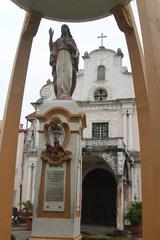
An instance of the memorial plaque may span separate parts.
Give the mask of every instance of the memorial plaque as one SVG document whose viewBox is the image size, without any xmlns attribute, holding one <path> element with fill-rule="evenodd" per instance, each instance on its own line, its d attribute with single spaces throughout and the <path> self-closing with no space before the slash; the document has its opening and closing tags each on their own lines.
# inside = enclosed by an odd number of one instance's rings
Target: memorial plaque
<svg viewBox="0 0 160 240">
<path fill-rule="evenodd" d="M 46 167 L 45 178 L 45 183 L 44 202 L 44 210 L 47 211 L 64 211 L 65 195 L 65 189 L 66 171 L 66 163 L 61 164 L 63 165 L 57 166 L 49 166 L 48 163 Z"/>
</svg>

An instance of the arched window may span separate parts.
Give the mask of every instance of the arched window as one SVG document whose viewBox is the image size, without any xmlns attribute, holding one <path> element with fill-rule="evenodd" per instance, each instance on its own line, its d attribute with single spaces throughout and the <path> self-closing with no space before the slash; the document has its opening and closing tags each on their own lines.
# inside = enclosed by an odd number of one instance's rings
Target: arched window
<svg viewBox="0 0 160 240">
<path fill-rule="evenodd" d="M 98 66 L 97 71 L 97 80 L 105 80 L 105 67 L 103 65 L 99 65 L 101 66 Z"/>
<path fill-rule="evenodd" d="M 107 99 L 108 94 L 106 90 L 104 89 L 97 89 L 99 90 L 95 91 L 94 96 L 94 100 L 98 101 L 102 101 Z"/>
</svg>

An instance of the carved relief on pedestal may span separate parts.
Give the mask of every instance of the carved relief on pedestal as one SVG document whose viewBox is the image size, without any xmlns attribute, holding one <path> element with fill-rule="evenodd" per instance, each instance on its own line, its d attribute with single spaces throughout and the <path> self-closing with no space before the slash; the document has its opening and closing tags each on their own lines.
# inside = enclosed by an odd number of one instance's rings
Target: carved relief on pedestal
<svg viewBox="0 0 160 240">
<path fill-rule="evenodd" d="M 71 151 L 66 150 L 65 148 L 68 143 L 70 136 L 70 132 L 68 124 L 66 123 L 61 122 L 61 121 L 58 117 L 54 117 L 50 122 L 45 124 L 44 127 L 44 133 L 46 140 L 46 147 L 41 153 L 41 158 L 45 161 L 51 166 L 57 166 L 61 164 L 65 161 L 71 160 L 72 159 L 72 155 Z"/>
</svg>

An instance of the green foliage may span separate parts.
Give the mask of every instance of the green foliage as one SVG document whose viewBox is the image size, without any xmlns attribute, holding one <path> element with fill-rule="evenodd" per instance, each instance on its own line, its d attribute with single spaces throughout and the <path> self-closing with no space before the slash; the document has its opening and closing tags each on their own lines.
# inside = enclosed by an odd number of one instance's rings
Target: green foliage
<svg viewBox="0 0 160 240">
<path fill-rule="evenodd" d="M 129 207 L 128 212 L 126 216 L 126 220 L 127 218 L 130 222 L 132 226 L 140 226 L 142 223 L 142 202 L 138 202 L 134 201 L 135 202 L 131 202 Z"/>
<path fill-rule="evenodd" d="M 11 240 L 16 240 L 15 236 L 12 234 L 11 235 Z"/>
<path fill-rule="evenodd" d="M 30 214 L 32 214 L 33 210 L 33 205 L 31 201 L 29 200 L 28 200 L 24 202 L 21 202 L 21 210 L 22 212 L 26 212 Z"/>
</svg>

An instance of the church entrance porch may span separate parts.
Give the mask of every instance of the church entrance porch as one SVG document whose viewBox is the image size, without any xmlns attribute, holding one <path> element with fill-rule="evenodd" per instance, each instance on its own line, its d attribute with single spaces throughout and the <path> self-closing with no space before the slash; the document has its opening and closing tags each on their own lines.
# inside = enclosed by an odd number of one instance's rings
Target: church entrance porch
<svg viewBox="0 0 160 240">
<path fill-rule="evenodd" d="M 82 224 L 81 228 L 83 232 L 87 232 L 85 228 L 90 230 L 91 236 L 95 228 L 99 227 L 102 228 L 103 226 L 105 231 L 108 232 L 108 228 L 113 233 L 116 229 L 122 233 L 124 229 L 124 216 L 127 209 L 128 202 L 130 201 L 130 195 L 132 186 L 130 181 L 131 177 L 131 164 L 130 160 L 129 155 L 121 138 L 115 138 L 109 139 L 109 138 L 104 141 L 99 140 L 95 139 L 85 139 L 85 143 L 83 148 L 83 152 L 82 187 L 82 197 L 81 224 Z"/>
<path fill-rule="evenodd" d="M 111 226 L 115 227 L 116 225 L 116 193 L 117 185 L 115 180 L 111 173 L 103 169 L 95 169 L 87 174 L 83 182 L 82 187 L 83 194 L 82 197 L 82 218 L 81 223 L 84 225 L 90 225 L 107 226 Z"/>
</svg>

